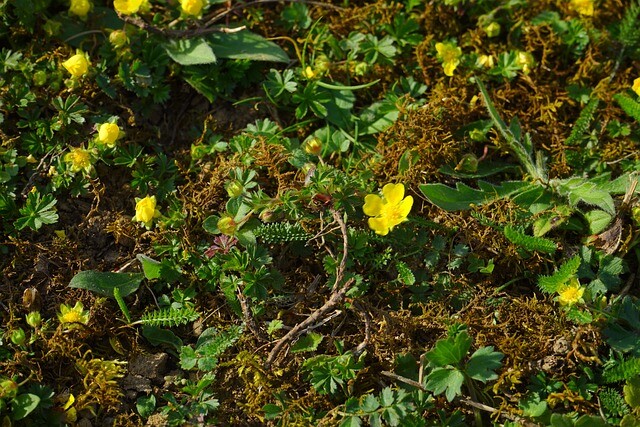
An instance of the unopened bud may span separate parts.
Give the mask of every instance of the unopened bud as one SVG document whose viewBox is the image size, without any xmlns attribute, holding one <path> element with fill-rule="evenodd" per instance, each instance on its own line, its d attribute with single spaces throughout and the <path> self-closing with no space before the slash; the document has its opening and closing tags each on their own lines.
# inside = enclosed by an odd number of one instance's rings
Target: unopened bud
<svg viewBox="0 0 640 427">
<path fill-rule="evenodd" d="M 12 332 L 10 338 L 11 342 L 16 345 L 21 346 L 25 343 L 26 339 L 26 335 L 25 331 L 21 328 L 19 328 L 13 331 Z"/>
<path fill-rule="evenodd" d="M 229 236 L 233 236 L 237 229 L 237 224 L 232 217 L 225 216 L 225 217 L 220 218 L 218 222 L 217 221 L 217 226 L 221 233 Z"/>
<path fill-rule="evenodd" d="M 32 311 L 26 315 L 26 320 L 27 324 L 33 328 L 37 328 L 41 325 L 42 321 L 41 315 L 40 312 L 36 311 Z"/>
<path fill-rule="evenodd" d="M 109 37 L 109 41 L 112 45 L 114 48 L 119 49 L 129 43 L 129 40 L 124 30 L 115 30 L 110 33 Z"/>
<path fill-rule="evenodd" d="M 483 30 L 489 38 L 492 38 L 497 36 L 500 34 L 501 28 L 500 24 L 494 21 L 484 27 L 483 26 Z"/>
<path fill-rule="evenodd" d="M 322 150 L 322 143 L 319 139 L 314 137 L 314 138 L 307 140 L 303 145 L 303 149 L 307 154 L 311 155 L 318 156 L 321 154 Z"/>
<path fill-rule="evenodd" d="M 234 180 L 229 182 L 226 186 L 226 190 L 229 197 L 234 198 L 241 196 L 244 192 L 244 188 L 243 184 L 239 181 L 238 180 Z"/>
</svg>

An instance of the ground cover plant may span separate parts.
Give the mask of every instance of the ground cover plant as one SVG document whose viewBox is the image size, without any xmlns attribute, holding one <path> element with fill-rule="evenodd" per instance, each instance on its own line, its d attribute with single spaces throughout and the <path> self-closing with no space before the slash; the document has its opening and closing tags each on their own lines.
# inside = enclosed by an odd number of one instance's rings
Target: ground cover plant
<svg viewBox="0 0 640 427">
<path fill-rule="evenodd" d="M 75 425 L 500 426 L 640 426 L 640 185 L 640 3 L 636 0 L 231 1 L 223 0 L 0 0 L 0 314 L 0 416 L 3 426 Z"/>
</svg>

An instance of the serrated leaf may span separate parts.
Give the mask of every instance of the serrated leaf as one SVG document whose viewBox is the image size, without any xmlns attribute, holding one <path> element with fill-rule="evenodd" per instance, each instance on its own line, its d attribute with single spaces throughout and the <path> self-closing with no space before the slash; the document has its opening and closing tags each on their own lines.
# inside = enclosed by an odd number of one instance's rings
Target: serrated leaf
<svg viewBox="0 0 640 427">
<path fill-rule="evenodd" d="M 295 344 L 291 346 L 291 353 L 295 353 L 312 351 L 316 351 L 319 345 L 322 341 L 324 337 L 323 335 L 315 332 L 310 332 L 310 333 L 300 338 Z"/>
<path fill-rule="evenodd" d="M 504 197 L 510 196 L 523 191 L 538 186 L 519 181 L 507 181 L 497 186 L 481 181 L 477 183 L 481 189 L 474 189 L 463 183 L 458 182 L 455 189 L 442 184 L 423 184 L 419 186 L 420 190 L 427 198 L 430 202 L 443 209 L 448 211 L 467 210 L 473 205 L 483 205 Z"/>
<path fill-rule="evenodd" d="M 551 276 L 539 276 L 538 285 L 542 291 L 549 294 L 557 292 L 558 288 L 568 282 L 571 278 L 575 276 L 581 264 L 581 260 L 579 256 L 575 256 L 565 263 Z"/>
<path fill-rule="evenodd" d="M 187 370 L 193 369 L 196 365 L 198 361 L 198 357 L 195 351 L 192 347 L 188 346 L 183 346 L 180 350 L 180 365 L 182 369 Z"/>
<path fill-rule="evenodd" d="M 589 228 L 589 232 L 592 234 L 598 234 L 605 230 L 610 223 L 614 216 L 602 210 L 594 209 L 584 214 L 584 217 L 587 221 Z"/>
<path fill-rule="evenodd" d="M 122 297 L 127 296 L 137 291 L 145 275 L 141 273 L 125 273 L 103 272 L 90 270 L 88 271 L 82 271 L 76 274 L 69 283 L 69 287 L 88 290 L 104 296 L 113 297 L 113 289 L 117 287 Z"/>
<path fill-rule="evenodd" d="M 427 382 L 425 386 L 428 390 L 432 391 L 434 395 L 438 395 L 444 392 L 448 401 L 452 401 L 457 395 L 461 394 L 461 387 L 464 381 L 464 374 L 458 370 L 453 368 L 435 368 L 427 377 Z"/>
<path fill-rule="evenodd" d="M 563 180 L 556 180 L 551 182 L 559 194 L 568 198 L 569 202 L 572 206 L 576 206 L 581 202 L 592 206 L 596 206 L 608 213 L 615 215 L 615 207 L 613 199 L 607 191 L 602 190 L 600 185 L 596 182 L 589 181 L 583 178 L 575 177 Z"/>
<path fill-rule="evenodd" d="M 196 39 L 171 39 L 167 42 L 163 44 L 163 46 L 169 56 L 176 62 L 181 65 L 194 65 L 216 63 L 216 56 L 206 40 L 202 38 Z"/>
<path fill-rule="evenodd" d="M 501 361 L 504 356 L 505 355 L 499 352 L 495 352 L 493 346 L 481 347 L 473 353 L 466 365 L 465 371 L 467 375 L 473 379 L 486 383 L 487 381 L 497 379 L 498 375 L 494 371 L 502 366 Z"/>
<path fill-rule="evenodd" d="M 208 39 L 215 55 L 220 58 L 235 59 L 244 59 L 256 61 L 266 61 L 288 63 L 289 58 L 285 51 L 276 44 L 255 33 L 244 30 L 230 33 L 215 33 L 209 36 Z"/>
<path fill-rule="evenodd" d="M 380 406 L 380 403 L 379 403 L 377 398 L 372 394 L 368 394 L 364 398 L 360 407 L 361 410 L 368 413 L 376 411 Z"/>
<path fill-rule="evenodd" d="M 137 399 L 136 404 L 136 408 L 140 416 L 145 419 L 152 415 L 156 407 L 156 397 L 152 394 L 148 396 L 142 396 Z"/>
<path fill-rule="evenodd" d="M 472 343 L 472 339 L 465 330 L 453 337 L 451 337 L 437 341 L 434 348 L 425 354 L 426 357 L 432 366 L 443 367 L 449 365 L 456 365 L 461 362 L 467 353 Z"/>
</svg>

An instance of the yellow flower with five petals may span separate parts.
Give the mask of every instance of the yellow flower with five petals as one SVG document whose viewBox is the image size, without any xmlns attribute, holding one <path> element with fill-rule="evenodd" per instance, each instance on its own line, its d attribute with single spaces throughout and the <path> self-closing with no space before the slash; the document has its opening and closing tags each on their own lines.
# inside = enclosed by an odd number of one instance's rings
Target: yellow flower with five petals
<svg viewBox="0 0 640 427">
<path fill-rule="evenodd" d="M 585 291 L 585 287 L 581 286 L 579 280 L 575 277 L 566 284 L 562 286 L 558 289 L 558 295 L 557 300 L 560 304 L 564 306 L 570 306 L 582 301 L 582 297 Z"/>
<path fill-rule="evenodd" d="M 412 196 L 404 197 L 405 188 L 403 184 L 394 184 L 388 183 L 382 189 L 382 197 L 375 194 L 368 194 L 365 198 L 365 202 L 363 207 L 363 211 L 366 215 L 372 217 L 367 220 L 370 228 L 378 234 L 384 236 L 396 226 L 402 222 L 407 221 L 407 217 L 413 205 L 413 200 Z"/>
<path fill-rule="evenodd" d="M 143 0 L 114 0 L 114 9 L 118 12 L 124 15 L 129 15 L 134 14 L 138 12 L 145 1 Z"/>
<path fill-rule="evenodd" d="M 58 319 L 61 324 L 70 324 L 66 326 L 69 329 L 77 328 L 81 324 L 88 325 L 90 317 L 88 310 L 84 310 L 84 307 L 82 303 L 78 301 L 73 307 L 65 304 L 60 304 L 60 311 L 57 315 Z"/>
<path fill-rule="evenodd" d="M 449 76 L 453 76 L 453 72 L 460 63 L 460 59 L 462 55 L 462 51 L 460 47 L 457 46 L 455 42 L 440 42 L 435 45 L 438 57 L 441 61 L 444 69 L 445 75 Z"/>
</svg>

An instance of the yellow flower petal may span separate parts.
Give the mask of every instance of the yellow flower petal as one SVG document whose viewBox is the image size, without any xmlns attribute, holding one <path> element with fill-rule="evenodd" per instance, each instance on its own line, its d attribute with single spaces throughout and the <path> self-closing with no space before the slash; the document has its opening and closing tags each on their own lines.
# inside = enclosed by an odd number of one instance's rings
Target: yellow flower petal
<svg viewBox="0 0 640 427">
<path fill-rule="evenodd" d="M 444 72 L 446 76 L 453 76 L 454 71 L 457 67 L 459 63 L 459 61 L 455 60 L 457 61 L 447 62 L 443 63 Z"/>
<path fill-rule="evenodd" d="M 388 222 L 386 218 L 369 218 L 368 223 L 369 227 L 378 234 L 383 236 L 388 234 L 389 230 Z"/>
<path fill-rule="evenodd" d="M 368 216 L 376 216 L 380 215 L 382 208 L 383 202 L 381 197 L 377 195 L 373 194 L 368 194 L 370 195 L 365 196 L 365 203 L 363 207 L 363 212 Z"/>
<path fill-rule="evenodd" d="M 387 203 L 394 205 L 400 203 L 404 196 L 404 185 L 400 183 L 398 184 L 393 184 L 389 183 L 384 186 L 382 190 L 383 195 Z"/>
<path fill-rule="evenodd" d="M 632 89 L 639 97 L 640 95 L 640 77 L 639 77 L 635 79 L 633 83 Z"/>
<path fill-rule="evenodd" d="M 407 196 L 406 198 L 399 203 L 398 210 L 398 214 L 402 217 L 404 217 L 403 221 L 407 221 L 407 217 L 410 212 L 413 204 L 413 197 L 411 196 Z"/>
</svg>

